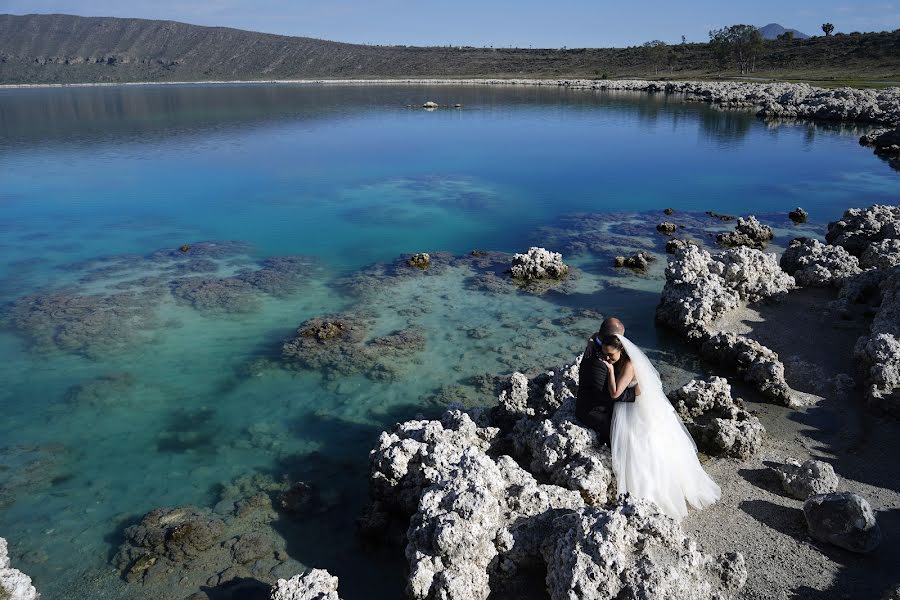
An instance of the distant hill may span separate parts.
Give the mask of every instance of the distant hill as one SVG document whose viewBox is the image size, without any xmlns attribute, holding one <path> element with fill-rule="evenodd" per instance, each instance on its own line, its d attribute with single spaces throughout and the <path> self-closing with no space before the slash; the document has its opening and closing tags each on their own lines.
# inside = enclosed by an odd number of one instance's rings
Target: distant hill
<svg viewBox="0 0 900 600">
<path fill-rule="evenodd" d="M 379 46 L 349 44 L 308 38 L 267 34 L 220 27 L 204 27 L 169 21 L 53 15 L 0 15 L 0 84 L 266 80 L 305 79 L 516 77 L 646 77 L 673 78 L 736 76 L 733 63 L 721 64 L 708 44 L 680 44 L 660 47 L 545 49 Z M 768 42 L 757 61 L 758 69 L 753 75 L 798 78 L 900 78 L 900 33 L 822 36 L 791 42 Z"/>
<path fill-rule="evenodd" d="M 765 40 L 776 40 L 778 37 L 786 32 L 793 32 L 795 39 L 809 39 L 810 36 L 795 29 L 787 29 L 779 24 L 772 23 L 758 29 Z"/>
</svg>

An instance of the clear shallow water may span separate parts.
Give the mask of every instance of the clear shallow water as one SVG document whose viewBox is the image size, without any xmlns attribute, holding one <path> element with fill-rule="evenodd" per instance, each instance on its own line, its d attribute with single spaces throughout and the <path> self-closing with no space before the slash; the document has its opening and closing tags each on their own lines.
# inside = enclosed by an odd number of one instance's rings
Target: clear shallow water
<svg viewBox="0 0 900 600">
<path fill-rule="evenodd" d="M 337 573 L 345 597 L 397 597 L 403 586 L 402 557 L 381 554 L 356 542 L 353 523 L 365 498 L 367 455 L 380 430 L 420 412 L 433 413 L 448 399 L 487 404 L 492 399 L 471 377 L 551 366 L 574 356 L 597 321 L 582 308 L 623 316 L 631 336 L 672 366 L 663 371 L 674 383 L 694 368 L 652 324 L 663 260 L 646 276 L 617 274 L 607 265 L 612 252 L 661 245 L 652 230 L 663 209 L 770 215 L 782 245 L 795 233 L 783 215 L 802 205 L 820 227 L 847 208 L 895 198 L 900 186 L 895 174 L 856 142 L 861 130 L 791 123 L 774 126 L 743 112 L 727 112 L 670 97 L 528 88 L 300 86 L 184 86 L 0 91 L 0 300 L 11 304 L 25 295 L 63 289 L 74 295 L 113 293 L 114 285 L 143 276 L 159 276 L 164 264 L 145 260 L 153 252 L 205 240 L 241 240 L 248 248 L 214 261 L 218 278 L 279 255 L 302 255 L 316 261 L 294 294 L 253 293 L 254 309 L 237 313 L 208 312 L 180 303 L 166 289 L 148 304 L 153 323 L 108 352 L 91 344 L 37 351 L 32 329 L 0 331 L 0 535 L 10 540 L 17 565 L 33 576 L 46 597 L 138 597 L 143 590 L 120 581 L 107 560 L 121 541 L 121 529 L 155 506 L 215 505 L 220 485 L 254 472 L 308 481 L 330 499 L 323 511 L 278 527 L 293 559 Z M 571 249 L 598 230 L 609 243 L 571 257 L 580 273 L 562 294 L 492 293 L 472 284 L 472 271 L 460 264 L 420 277 L 388 278 L 361 296 L 338 284 L 376 262 L 392 262 L 402 253 L 443 250 L 461 257 L 475 248 L 514 253 L 536 243 Z M 371 320 L 371 337 L 414 326 L 425 336 L 425 348 L 408 356 L 389 382 L 357 374 L 324 379 L 319 372 L 245 367 L 251 360 L 277 352 L 280 341 L 307 318 L 362 310 Z M 113 383 L 94 395 L 77 395 L 74 387 L 113 375 Z M 411 107 L 427 100 L 464 104 L 464 109 L 429 112 Z M 114 274 L 95 270 L 137 256 Z M 596 213 L 601 217 L 561 221 L 572 213 Z M 624 213 L 625 225 L 609 224 L 609 213 Z"/>
</svg>

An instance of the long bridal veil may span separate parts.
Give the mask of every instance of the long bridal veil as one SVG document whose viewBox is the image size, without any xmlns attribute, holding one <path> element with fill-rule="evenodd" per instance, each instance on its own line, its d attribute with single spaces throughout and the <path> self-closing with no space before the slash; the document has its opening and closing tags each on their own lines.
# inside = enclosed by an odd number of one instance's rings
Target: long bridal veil
<svg viewBox="0 0 900 600">
<path fill-rule="evenodd" d="M 687 513 L 687 504 L 699 510 L 717 501 L 721 494 L 719 486 L 706 474 L 698 460 L 696 445 L 673 407 L 665 396 L 659 374 L 645 354 L 631 341 L 620 335 L 625 350 L 634 368 L 636 379 L 640 387 L 640 394 L 634 403 L 616 403 L 611 428 L 612 463 L 617 478 L 618 492 L 653 500 L 669 516 L 681 520 Z"/>
</svg>

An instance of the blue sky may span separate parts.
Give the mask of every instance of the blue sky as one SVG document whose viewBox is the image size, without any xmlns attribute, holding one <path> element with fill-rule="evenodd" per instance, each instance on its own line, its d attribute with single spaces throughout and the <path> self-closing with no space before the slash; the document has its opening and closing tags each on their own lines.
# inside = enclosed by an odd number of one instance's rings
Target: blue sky
<svg viewBox="0 0 900 600">
<path fill-rule="evenodd" d="M 253 0 L 161 0 L 130 2 L 119 0 L 0 0 L 0 13 L 52 13 L 168 19 L 204 25 L 219 25 L 283 34 L 308 36 L 340 41 L 384 44 L 567 47 L 628 46 L 654 39 L 677 43 L 683 34 L 691 41 L 706 41 L 708 29 L 736 23 L 763 25 L 773 21 L 809 34 L 821 34 L 820 25 L 828 20 L 841 32 L 900 29 L 900 4 L 846 0 L 760 0 L 736 3 L 725 0 L 637 0 L 612 2 L 605 0 L 504 0 Z"/>
</svg>

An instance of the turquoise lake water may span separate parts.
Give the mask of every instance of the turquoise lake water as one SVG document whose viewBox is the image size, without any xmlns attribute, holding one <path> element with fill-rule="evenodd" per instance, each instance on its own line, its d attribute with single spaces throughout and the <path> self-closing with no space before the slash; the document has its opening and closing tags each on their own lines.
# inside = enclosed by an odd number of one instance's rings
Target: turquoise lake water
<svg viewBox="0 0 900 600">
<path fill-rule="evenodd" d="M 123 581 L 109 561 L 122 539 L 122 529 L 156 506 L 215 505 L 221 485 L 254 473 L 306 481 L 328 502 L 278 529 L 293 560 L 338 574 L 344 598 L 395 598 L 403 592 L 403 557 L 359 542 L 353 524 L 365 500 L 368 452 L 381 430 L 418 414 L 435 414 L 451 400 L 476 405 L 494 401 L 481 376 L 552 367 L 572 359 L 597 325 L 598 313 L 622 316 L 631 338 L 653 352 L 669 385 L 681 384 L 699 367 L 652 322 L 665 260 L 658 260 L 647 274 L 618 273 L 609 265 L 615 254 L 647 248 L 663 258 L 663 238 L 653 229 L 667 206 L 697 240 L 728 226 L 702 213 L 756 214 L 776 228 L 776 250 L 795 235 L 817 235 L 847 207 L 896 202 L 900 178 L 857 141 L 864 127 L 765 122 L 745 111 L 726 111 L 673 96 L 513 87 L 210 85 L 0 90 L 0 300 L 5 308 L 0 339 L 0 535 L 10 541 L 14 564 L 31 575 L 46 598 L 137 598 L 149 591 Z M 366 319 L 368 338 L 414 329 L 422 341 L 371 372 L 362 352 L 321 368 L 278 368 L 281 341 L 307 319 L 338 313 Z M 467 258 L 473 249 L 514 254 L 535 244 L 562 251 L 577 272 L 561 289 L 542 294 L 518 291 Z M 299 257 L 270 281 L 222 289 L 218 280 L 269 266 L 267 258 Z M 443 252 L 430 272 L 407 272 L 399 256 L 418 251 Z M 810 225 L 796 229 L 785 216 L 796 205 L 810 211 Z M 427 100 L 464 107 L 430 112 L 414 107 Z M 172 589 L 170 598 L 185 598 L 185 589 Z M 180 286 L 193 276 L 207 283 Z"/>
</svg>

